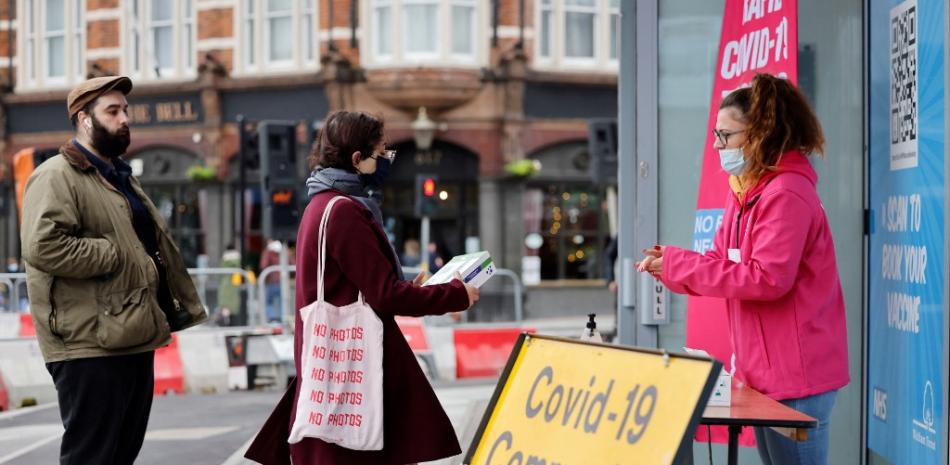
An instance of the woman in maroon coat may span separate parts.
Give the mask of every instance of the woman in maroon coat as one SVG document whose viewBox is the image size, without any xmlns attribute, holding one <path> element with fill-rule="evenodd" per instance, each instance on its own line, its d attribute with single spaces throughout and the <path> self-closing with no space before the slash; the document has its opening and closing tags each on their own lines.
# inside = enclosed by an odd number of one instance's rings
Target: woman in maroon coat
<svg viewBox="0 0 950 465">
<path fill-rule="evenodd" d="M 478 299 L 478 290 L 457 280 L 447 284 L 422 287 L 417 282 L 401 281 L 396 256 L 382 228 L 371 211 L 373 200 L 363 197 L 359 176 L 375 172 L 377 158 L 383 156 L 383 122 L 365 113 L 340 111 L 327 116 L 310 163 L 319 165 L 312 175 L 330 184 L 330 190 L 311 189 L 313 195 L 301 221 L 297 239 L 296 309 L 316 301 L 318 293 L 317 265 L 319 252 L 318 232 L 325 205 L 334 197 L 347 194 L 351 199 L 335 203 L 327 228 L 327 255 L 325 277 L 325 299 L 333 305 L 342 306 L 354 302 L 360 290 L 383 324 L 384 449 L 377 451 L 355 451 L 314 438 L 305 438 L 297 444 L 288 444 L 287 440 L 295 412 L 299 384 L 294 380 L 246 453 L 247 458 L 266 465 L 290 465 L 292 456 L 294 465 L 403 465 L 434 460 L 459 454 L 461 450 L 450 422 L 394 319 L 395 315 L 421 316 L 466 310 Z M 299 374 L 303 324 L 298 312 L 295 327 L 295 365 Z"/>
</svg>

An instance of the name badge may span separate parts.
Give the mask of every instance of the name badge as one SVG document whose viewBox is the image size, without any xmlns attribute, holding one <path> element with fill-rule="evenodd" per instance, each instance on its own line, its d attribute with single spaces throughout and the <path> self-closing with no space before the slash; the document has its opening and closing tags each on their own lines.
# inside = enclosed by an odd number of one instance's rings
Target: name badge
<svg viewBox="0 0 950 465">
<path fill-rule="evenodd" d="M 741 263 L 741 258 L 740 249 L 736 248 L 732 248 L 728 249 L 728 259 L 736 263 Z"/>
</svg>

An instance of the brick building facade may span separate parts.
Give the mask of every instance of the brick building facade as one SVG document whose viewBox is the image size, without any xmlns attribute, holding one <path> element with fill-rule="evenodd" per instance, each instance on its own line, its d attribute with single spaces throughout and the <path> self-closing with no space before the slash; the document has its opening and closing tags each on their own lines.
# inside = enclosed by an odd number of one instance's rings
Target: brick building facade
<svg viewBox="0 0 950 465">
<path fill-rule="evenodd" d="M 566 283 L 603 278 L 601 251 L 608 233 L 601 204 L 605 190 L 587 177 L 587 122 L 591 118 L 616 116 L 618 0 L 77 0 L 0 0 L 0 144 L 5 184 L 11 185 L 10 165 L 13 155 L 27 148 L 53 149 L 72 137 L 64 106 L 67 90 L 89 75 L 121 74 L 131 76 L 136 86 L 129 98 L 134 140 L 127 156 L 170 223 L 188 257 L 206 254 L 214 265 L 226 244 L 235 240 L 238 190 L 235 185 L 238 147 L 237 115 L 254 120 L 274 119 L 300 121 L 300 146 L 307 146 L 308 129 L 336 108 L 365 110 L 386 118 L 388 144 L 400 151 L 383 208 L 398 251 L 404 240 L 419 236 L 410 201 L 416 172 L 436 173 L 449 198 L 433 220 L 433 237 L 446 254 L 459 254 L 473 237 L 505 267 L 520 270 L 523 255 L 540 255 L 543 281 Z M 416 151 L 411 125 L 423 106 L 439 127 L 431 151 Z M 7 256 L 16 256 L 16 213 L 9 207 L 2 244 Z M 514 176 L 504 169 L 507 164 L 527 159 L 540 160 L 541 170 L 531 177 Z M 248 189 L 250 230 L 259 229 L 259 192 Z M 196 166 L 210 167 L 218 177 L 198 182 L 188 171 Z M 248 247 L 258 249 L 261 238 L 255 236 Z M 301 183 L 308 170 L 301 161 Z"/>
</svg>

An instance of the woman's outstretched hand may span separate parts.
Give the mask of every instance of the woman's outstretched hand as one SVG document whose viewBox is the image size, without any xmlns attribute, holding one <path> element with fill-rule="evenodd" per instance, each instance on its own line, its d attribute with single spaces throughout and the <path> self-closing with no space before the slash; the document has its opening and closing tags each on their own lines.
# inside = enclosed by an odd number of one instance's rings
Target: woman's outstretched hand
<svg viewBox="0 0 950 465">
<path fill-rule="evenodd" d="M 658 245 L 651 249 L 645 249 L 642 251 L 645 255 L 644 259 L 637 263 L 637 270 L 641 272 L 645 272 L 649 273 L 658 279 L 662 276 L 663 264 L 663 255 L 666 247 Z"/>
</svg>

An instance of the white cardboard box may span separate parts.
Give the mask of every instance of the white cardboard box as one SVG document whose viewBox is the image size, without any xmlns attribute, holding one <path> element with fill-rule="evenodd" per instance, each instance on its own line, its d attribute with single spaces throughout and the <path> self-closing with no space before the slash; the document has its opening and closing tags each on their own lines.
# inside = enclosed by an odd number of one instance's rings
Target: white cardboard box
<svg viewBox="0 0 950 465">
<path fill-rule="evenodd" d="M 455 272 L 459 273 L 465 283 L 478 287 L 485 283 L 495 272 L 495 268 L 490 254 L 486 251 L 479 252 L 455 256 L 424 283 L 423 286 L 450 282 L 454 277 Z"/>
<path fill-rule="evenodd" d="M 723 368 L 720 372 L 715 383 L 713 390 L 707 403 L 707 406 L 731 406 L 731 393 L 732 375 Z M 689 354 L 703 357 L 712 358 L 708 353 L 700 349 L 683 348 Z"/>
<path fill-rule="evenodd" d="M 713 390 L 707 403 L 708 406 L 731 406 L 731 392 L 732 376 L 724 370 L 721 370 Z"/>
</svg>

